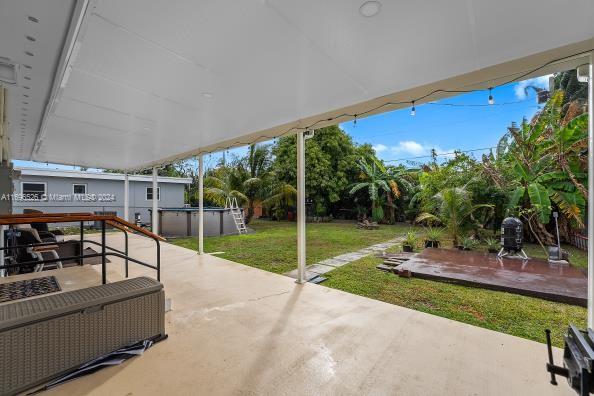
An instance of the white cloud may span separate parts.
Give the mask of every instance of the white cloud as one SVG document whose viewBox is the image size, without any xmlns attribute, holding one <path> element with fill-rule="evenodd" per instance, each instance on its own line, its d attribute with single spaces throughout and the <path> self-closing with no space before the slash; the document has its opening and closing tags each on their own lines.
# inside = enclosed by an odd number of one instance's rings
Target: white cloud
<svg viewBox="0 0 594 396">
<path fill-rule="evenodd" d="M 430 157 L 433 148 L 438 155 L 440 155 L 440 159 L 446 159 L 452 157 L 454 149 L 443 149 L 437 146 L 427 145 L 411 140 L 397 142 L 397 145 L 389 146 L 382 144 L 377 144 L 373 146 L 377 153 L 383 153 L 382 158 L 391 160 L 398 159 L 402 159 L 420 157 Z M 448 154 L 450 155 L 443 155 Z"/>
<path fill-rule="evenodd" d="M 427 148 L 421 144 L 415 141 L 400 141 L 397 146 L 390 147 L 390 151 L 395 154 L 404 154 L 417 155 L 415 156 L 421 155 L 427 152 Z"/>
<path fill-rule="evenodd" d="M 377 144 L 377 145 L 372 146 L 376 153 L 380 153 L 385 151 L 389 148 L 385 145 L 381 144 Z"/>
<path fill-rule="evenodd" d="M 514 86 L 515 96 L 520 100 L 524 100 L 526 97 L 526 88 L 529 86 L 533 86 L 541 88 L 548 89 L 549 87 L 549 79 L 550 75 L 546 75 L 539 77 L 530 79 L 522 81 L 518 83 Z"/>
</svg>

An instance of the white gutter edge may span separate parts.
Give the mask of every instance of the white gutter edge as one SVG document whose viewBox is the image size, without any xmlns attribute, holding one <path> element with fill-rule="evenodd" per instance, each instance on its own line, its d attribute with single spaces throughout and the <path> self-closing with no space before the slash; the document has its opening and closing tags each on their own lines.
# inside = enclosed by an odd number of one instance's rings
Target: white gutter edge
<svg viewBox="0 0 594 396">
<path fill-rule="evenodd" d="M 53 113 L 55 105 L 66 82 L 70 74 L 71 66 L 75 59 L 78 51 L 79 46 L 76 45 L 83 29 L 86 25 L 88 10 L 92 8 L 91 4 L 96 0 L 76 0 L 76 4 L 74 7 L 68 32 L 62 48 L 62 52 L 59 63 L 54 76 L 51 92 L 46 104 L 40 127 L 34 141 L 29 159 L 34 160 L 36 152 L 40 149 L 47 126 L 48 119 L 51 113 Z"/>
</svg>

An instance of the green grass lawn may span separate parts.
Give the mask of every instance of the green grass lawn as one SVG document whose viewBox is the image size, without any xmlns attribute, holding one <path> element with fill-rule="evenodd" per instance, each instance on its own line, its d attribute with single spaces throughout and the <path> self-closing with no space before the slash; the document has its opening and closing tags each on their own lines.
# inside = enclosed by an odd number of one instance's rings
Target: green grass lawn
<svg viewBox="0 0 594 396">
<path fill-rule="evenodd" d="M 206 252 L 224 251 L 224 253 L 217 256 L 276 273 L 284 273 L 296 268 L 297 258 L 297 247 L 296 243 L 297 233 L 295 222 L 283 222 L 255 220 L 250 223 L 249 227 L 257 230 L 254 234 L 216 237 L 206 237 L 204 243 Z M 405 233 L 410 227 L 406 225 L 382 225 L 376 230 L 360 230 L 356 228 L 356 224 L 351 222 L 333 222 L 329 223 L 313 223 L 307 225 L 307 263 L 311 264 L 334 256 L 353 251 L 378 243 L 387 241 Z M 171 241 L 175 244 L 197 251 L 197 238 L 180 238 Z"/>
<path fill-rule="evenodd" d="M 367 257 L 339 268 L 327 274 L 328 280 L 322 285 L 355 294 L 467 323 L 545 343 L 544 329 L 549 327 L 552 331 L 553 344 L 562 348 L 563 344 L 562 336 L 570 322 L 585 329 L 587 316 L 585 308 L 507 293 L 414 278 L 403 278 L 378 270 L 374 267 L 382 261 L 374 257 Z"/>
<path fill-rule="evenodd" d="M 367 297 L 537 341 L 544 342 L 544 328 L 551 328 L 555 345 L 562 346 L 562 335 L 570 322 L 582 328 L 586 326 L 586 310 L 580 307 L 501 292 L 420 279 L 405 279 L 378 270 L 374 267 L 382 260 L 374 257 L 367 257 L 339 268 L 327 274 L 328 279 L 323 285 Z M 205 252 L 222 251 L 221 257 L 272 272 L 283 273 L 296 268 L 297 257 L 296 246 L 296 224 L 292 222 L 255 221 L 249 224 L 257 233 L 246 235 L 205 238 Z M 411 228 L 407 225 L 382 226 L 377 230 L 358 230 L 354 223 L 330 222 L 307 224 L 307 263 L 311 264 L 343 253 L 350 252 L 403 235 Z M 586 253 L 568 246 L 564 247 L 571 252 L 571 262 L 580 267 L 586 267 Z M 181 238 L 170 241 L 177 245 L 197 250 L 197 238 Z M 527 245 L 525 249 L 527 254 L 533 257 L 544 257 L 544 252 L 537 245 Z M 418 230 L 422 241 L 422 231 Z"/>
</svg>

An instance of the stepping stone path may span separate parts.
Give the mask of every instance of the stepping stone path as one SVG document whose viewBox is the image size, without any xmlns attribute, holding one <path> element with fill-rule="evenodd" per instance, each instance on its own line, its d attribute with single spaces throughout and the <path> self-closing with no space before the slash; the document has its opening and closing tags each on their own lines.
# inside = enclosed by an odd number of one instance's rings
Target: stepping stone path
<svg viewBox="0 0 594 396">
<path fill-rule="evenodd" d="M 337 268 L 370 255 L 381 253 L 403 241 L 403 237 L 399 237 L 386 242 L 377 244 L 361 249 L 357 251 L 343 254 L 306 266 L 305 278 L 307 282 L 316 283 L 320 283 L 327 279 L 321 275 L 323 275 Z M 296 269 L 284 274 L 285 275 L 297 279 L 297 269 Z"/>
</svg>

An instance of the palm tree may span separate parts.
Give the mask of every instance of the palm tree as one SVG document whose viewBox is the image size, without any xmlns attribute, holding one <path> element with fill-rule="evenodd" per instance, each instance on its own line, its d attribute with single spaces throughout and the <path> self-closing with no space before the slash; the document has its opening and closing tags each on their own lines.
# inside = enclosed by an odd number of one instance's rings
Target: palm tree
<svg viewBox="0 0 594 396">
<path fill-rule="evenodd" d="M 372 157 L 367 160 L 361 157 L 357 163 L 362 181 L 354 184 L 351 188 L 350 193 L 351 195 L 362 189 L 367 189 L 372 206 L 372 217 L 374 221 L 378 221 L 385 217 L 381 203 L 381 193 L 384 192 L 385 196 L 385 203 L 390 211 L 390 222 L 393 223 L 395 219 L 394 208 L 394 199 L 400 197 L 403 189 L 411 190 L 412 186 L 407 179 L 407 173 L 405 169 L 393 167 L 386 168 L 382 162 L 374 157 Z"/>
<path fill-rule="evenodd" d="M 254 214 L 255 201 L 264 199 L 264 187 L 270 176 L 270 158 L 268 146 L 251 144 L 248 149 L 248 153 L 245 161 L 247 166 L 247 173 L 249 177 L 242 182 L 245 195 L 247 197 L 248 211 L 247 209 L 246 223 L 250 222 Z"/>
<path fill-rule="evenodd" d="M 295 205 L 297 197 L 297 189 L 292 185 L 278 179 L 273 172 L 268 173 L 270 177 L 268 183 L 266 183 L 267 191 L 264 192 L 268 197 L 262 201 L 262 204 L 271 209 L 277 211 L 285 211 L 287 208 Z M 278 215 L 279 219 L 282 216 Z"/>
<path fill-rule="evenodd" d="M 454 245 L 458 245 L 458 239 L 461 235 L 464 229 L 476 222 L 472 214 L 481 208 L 492 209 L 494 205 L 488 204 L 473 204 L 471 197 L 465 188 L 461 187 L 452 187 L 444 189 L 435 195 L 434 198 L 436 205 L 435 210 L 437 214 L 426 212 L 420 214 L 415 221 L 419 222 L 440 223 L 444 225 L 448 233 L 452 238 Z"/>
<path fill-rule="evenodd" d="M 368 161 L 363 158 L 360 158 L 357 165 L 361 173 L 361 178 L 363 181 L 356 183 L 351 187 L 350 194 L 353 195 L 358 191 L 363 189 L 367 189 L 371 203 L 372 219 L 377 222 L 383 218 L 383 210 L 380 204 L 378 207 L 380 193 L 381 189 L 389 195 L 393 193 L 389 183 L 387 180 L 385 167 L 377 159 L 373 158 Z"/>
<path fill-rule="evenodd" d="M 227 198 L 236 198 L 239 205 L 240 205 L 248 201 L 247 196 L 237 188 L 243 184 L 238 181 L 242 178 L 237 173 L 237 169 L 235 168 L 220 167 L 214 170 L 204 178 L 204 195 L 206 199 L 220 206 L 225 206 Z"/>
<path fill-rule="evenodd" d="M 393 166 L 387 168 L 386 175 L 386 179 L 390 188 L 391 192 L 386 194 L 387 202 L 390 212 L 390 222 L 392 225 L 395 221 L 395 209 L 394 198 L 398 199 L 402 196 L 403 190 L 410 192 L 414 189 L 410 180 L 410 171 L 402 167 L 391 167 Z"/>
</svg>

